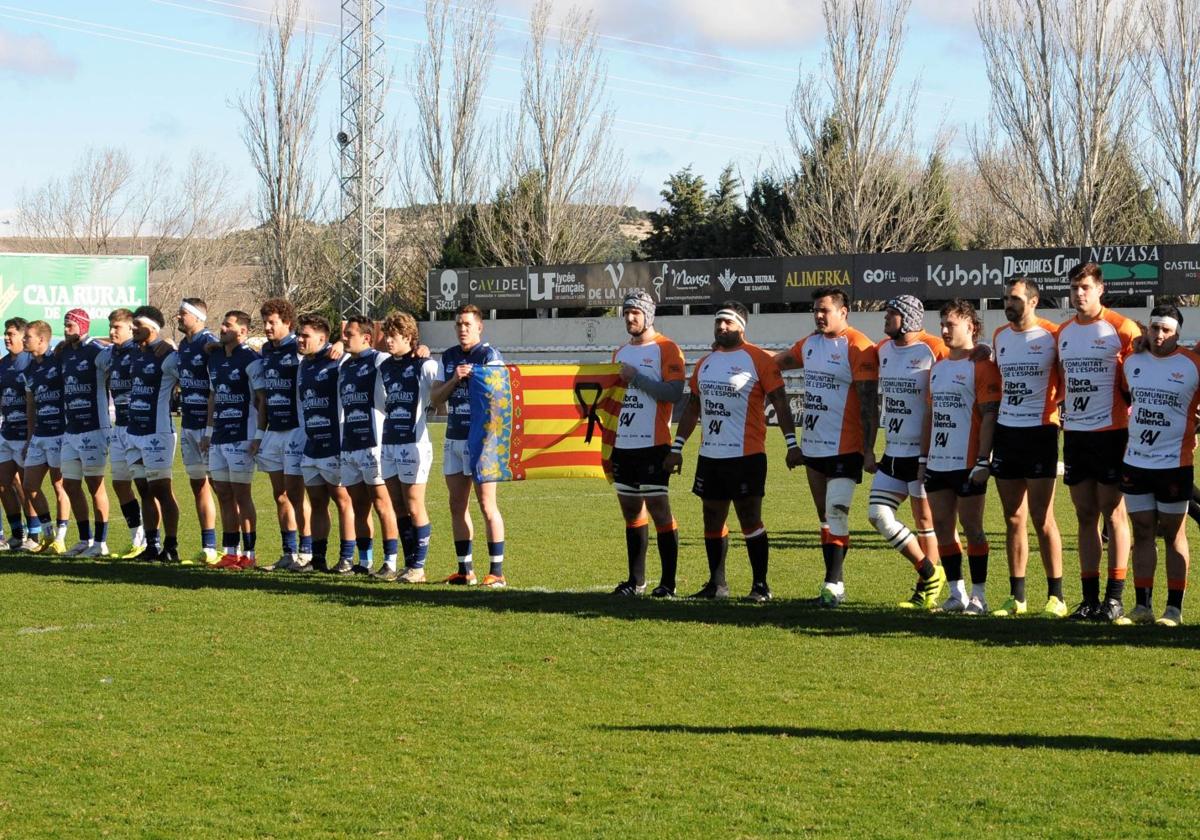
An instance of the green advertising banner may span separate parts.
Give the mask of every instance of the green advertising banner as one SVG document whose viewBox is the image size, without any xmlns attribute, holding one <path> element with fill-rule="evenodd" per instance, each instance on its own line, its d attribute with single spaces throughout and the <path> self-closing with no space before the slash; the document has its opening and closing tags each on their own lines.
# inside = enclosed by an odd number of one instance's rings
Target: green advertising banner
<svg viewBox="0 0 1200 840">
<path fill-rule="evenodd" d="M 14 317 L 50 322 L 56 337 L 61 335 L 63 317 L 71 308 L 84 308 L 91 318 L 90 335 L 108 336 L 107 315 L 115 308 L 136 308 L 148 301 L 148 258 L 143 256 L 91 256 L 0 253 L 0 321 Z"/>
</svg>

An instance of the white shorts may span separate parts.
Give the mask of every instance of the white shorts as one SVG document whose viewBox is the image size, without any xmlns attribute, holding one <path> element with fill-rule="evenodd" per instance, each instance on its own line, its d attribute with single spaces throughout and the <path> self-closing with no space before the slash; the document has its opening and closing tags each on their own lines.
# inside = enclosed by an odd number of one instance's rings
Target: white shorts
<svg viewBox="0 0 1200 840">
<path fill-rule="evenodd" d="M 112 426 L 108 431 L 108 444 L 111 479 L 115 481 L 130 481 L 132 477 L 127 458 L 127 452 L 126 427 Z"/>
<path fill-rule="evenodd" d="M 443 450 L 443 475 L 458 475 L 473 476 L 468 449 L 468 441 L 445 439 Z"/>
<path fill-rule="evenodd" d="M 871 490 L 889 493 L 894 495 L 905 496 L 921 499 L 926 498 L 926 493 L 923 483 L 917 480 L 906 482 L 901 479 L 892 476 L 879 469 L 874 475 L 871 486 Z"/>
<path fill-rule="evenodd" d="M 180 447 L 182 460 L 187 474 L 190 479 L 197 480 L 206 478 L 208 470 L 208 459 L 200 452 L 199 445 L 205 433 L 205 429 L 181 429 Z"/>
<path fill-rule="evenodd" d="M 330 456 L 323 458 L 313 458 L 309 456 L 303 456 L 301 464 L 302 473 L 305 485 L 310 486 L 325 484 L 336 486 L 340 486 L 341 476 L 340 460 L 339 456 Z"/>
<path fill-rule="evenodd" d="M 48 465 L 52 468 L 57 469 L 61 466 L 61 455 L 63 436 L 44 437 L 35 435 L 30 441 L 25 459 L 25 467 Z"/>
<path fill-rule="evenodd" d="M 1133 514 L 1153 511 L 1164 514 L 1178 515 L 1187 514 L 1189 507 L 1189 502 L 1185 500 L 1177 502 L 1168 502 L 1158 501 L 1153 493 L 1139 494 L 1122 493 L 1127 513 Z"/>
<path fill-rule="evenodd" d="M 217 481 L 244 484 L 252 483 L 255 465 L 254 457 L 249 454 L 250 441 L 232 443 L 210 444 L 208 455 L 208 470 L 212 480 Z"/>
<path fill-rule="evenodd" d="M 75 480 L 80 480 L 84 477 L 104 476 L 108 450 L 108 435 L 106 429 L 75 434 L 68 433 L 63 436 L 61 459 L 64 478 Z"/>
<path fill-rule="evenodd" d="M 345 452 L 341 454 L 341 485 L 348 486 L 361 483 L 376 486 L 383 484 L 381 448 L 377 446 L 372 448 Z"/>
<path fill-rule="evenodd" d="M 266 431 L 261 441 L 256 461 L 258 468 L 265 472 L 282 472 L 288 476 L 302 476 L 301 465 L 305 440 L 305 436 L 302 427 L 287 431 Z"/>
<path fill-rule="evenodd" d="M 5 463 L 10 462 L 14 463 L 19 467 L 24 467 L 24 451 L 25 441 L 21 440 L 11 441 L 0 437 L 0 463 Z"/>
<path fill-rule="evenodd" d="M 382 452 L 382 473 L 385 480 L 397 478 L 404 484 L 426 484 L 431 470 L 433 457 L 432 444 L 427 440 L 419 443 L 384 445 Z"/>
<path fill-rule="evenodd" d="M 171 478 L 173 473 L 173 462 L 176 445 L 176 435 L 174 431 L 144 435 L 126 434 L 127 449 L 126 456 L 133 477 L 154 481 Z"/>
</svg>

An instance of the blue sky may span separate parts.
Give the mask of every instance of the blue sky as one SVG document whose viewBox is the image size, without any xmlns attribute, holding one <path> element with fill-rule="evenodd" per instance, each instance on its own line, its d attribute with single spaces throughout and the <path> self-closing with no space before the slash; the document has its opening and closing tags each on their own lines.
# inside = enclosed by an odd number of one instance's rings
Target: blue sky
<svg viewBox="0 0 1200 840">
<path fill-rule="evenodd" d="M 252 174 L 240 134 L 240 119 L 232 103 L 251 86 L 265 0 L 0 0 L 0 99 L 5 106 L 0 175 L 0 237 L 7 232 L 21 188 L 33 188 L 68 168 L 87 146 L 123 146 L 137 158 L 165 157 L 181 165 L 198 148 L 226 163 L 245 196 L 253 190 Z M 689 164 L 711 181 L 728 161 L 749 178 L 787 143 L 783 116 L 800 68 L 819 67 L 821 25 L 818 0 L 637 0 L 594 0 L 581 4 L 593 10 L 609 67 L 608 91 L 617 116 L 614 137 L 638 183 L 632 201 L 646 210 L 655 207 L 664 177 Z M 925 149 L 939 124 L 957 130 L 951 153 L 966 155 L 964 127 L 980 123 L 986 115 L 986 80 L 969 4 L 914 0 L 901 72 L 902 84 L 920 78 L 922 91 L 912 132 L 914 149 Z M 501 28 L 484 117 L 496 121 L 517 97 L 519 60 L 525 43 L 523 22 L 530 0 L 497 0 Z M 420 0 L 388 2 L 389 58 L 401 76 L 423 31 Z M 318 35 L 336 36 L 340 4 L 335 0 L 307 0 L 307 12 Z M 325 95 L 323 136 L 332 138 L 338 103 L 335 74 Z M 402 88 L 388 99 L 388 116 L 403 125 L 414 109 Z"/>
</svg>

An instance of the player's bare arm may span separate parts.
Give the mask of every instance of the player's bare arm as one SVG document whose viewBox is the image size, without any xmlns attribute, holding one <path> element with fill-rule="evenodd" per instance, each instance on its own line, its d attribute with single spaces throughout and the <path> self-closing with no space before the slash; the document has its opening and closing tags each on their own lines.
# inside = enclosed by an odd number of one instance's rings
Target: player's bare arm
<svg viewBox="0 0 1200 840">
<path fill-rule="evenodd" d="M 860 406 L 860 420 L 862 425 L 864 441 L 864 470 L 874 474 L 876 467 L 875 455 L 874 453 L 879 421 L 878 384 L 875 380 L 855 381 L 854 386 L 858 394 Z"/>
<path fill-rule="evenodd" d="M 981 419 L 979 442 L 979 453 L 977 461 L 970 474 L 970 481 L 975 484 L 981 485 L 986 483 L 990 474 L 989 463 L 1000 404 L 998 400 L 979 404 Z"/>
</svg>

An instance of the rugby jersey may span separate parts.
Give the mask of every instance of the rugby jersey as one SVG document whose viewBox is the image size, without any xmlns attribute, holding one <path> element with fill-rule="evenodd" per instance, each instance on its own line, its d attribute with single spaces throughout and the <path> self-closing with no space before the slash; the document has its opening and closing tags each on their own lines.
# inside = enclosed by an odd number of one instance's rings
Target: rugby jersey
<svg viewBox="0 0 1200 840">
<path fill-rule="evenodd" d="M 458 344 L 443 351 L 439 373 L 439 381 L 449 381 L 454 378 L 455 368 L 461 364 L 484 365 L 503 365 L 501 353 L 484 341 L 464 351 Z M 447 420 L 445 436 L 446 440 L 465 440 L 469 437 L 471 408 L 468 383 L 464 381 L 458 383 L 447 399 Z"/>
<path fill-rule="evenodd" d="M 1063 428 L 1068 431 L 1103 431 L 1127 427 L 1129 404 L 1121 388 L 1119 368 L 1122 360 L 1132 352 L 1132 342 L 1141 332 L 1133 321 L 1104 307 L 1096 319 L 1082 323 L 1076 315 L 1062 324 L 1058 332 L 1057 347 L 1063 380 Z"/>
<path fill-rule="evenodd" d="M 1059 415 L 1057 404 L 1060 397 L 1060 381 L 1057 354 L 1057 334 L 1060 326 L 1040 317 L 1028 330 L 1020 330 L 1010 323 L 999 327 L 993 337 L 994 358 L 1000 370 L 1002 382 L 1002 396 L 997 423 L 1010 427 L 1033 427 L 1058 423 Z"/>
<path fill-rule="evenodd" d="M 399 357 L 388 357 L 379 369 L 385 393 L 385 414 L 381 441 L 386 445 L 396 445 L 428 442 L 425 407 L 429 404 L 433 384 L 438 378 L 439 364 L 431 359 L 423 359 L 410 355 Z"/>
<path fill-rule="evenodd" d="M 1200 402 L 1200 356 L 1190 350 L 1178 348 L 1168 356 L 1158 357 L 1146 350 L 1129 356 L 1122 363 L 1123 380 L 1131 396 L 1128 441 L 1124 461 L 1131 466 L 1152 469 L 1168 469 L 1192 465 L 1196 439 L 1195 415 Z"/>
<path fill-rule="evenodd" d="M 831 338 L 819 333 L 809 335 L 797 341 L 789 351 L 790 357 L 804 370 L 804 403 L 801 448 L 805 457 L 825 457 L 864 451 L 864 433 L 860 414 L 861 404 L 855 382 L 874 381 L 878 378 L 878 358 L 875 346 L 864 334 L 854 328 L 847 328 L 842 334 Z"/>
<path fill-rule="evenodd" d="M 755 345 L 744 343 L 733 349 L 718 348 L 702 358 L 697 364 L 689 381 L 690 392 L 699 399 L 701 408 L 700 420 L 701 438 L 700 455 L 711 458 L 733 458 L 765 452 L 765 399 L 767 394 L 783 387 L 782 375 L 771 354 Z"/>
<path fill-rule="evenodd" d="M 969 358 L 957 360 L 947 358 L 937 362 L 931 367 L 929 397 L 932 415 L 931 420 L 927 467 L 930 471 L 947 472 L 972 468 L 979 456 L 979 435 L 982 422 L 981 405 L 999 401 L 1001 396 L 1000 372 L 992 361 L 973 361 Z"/>
<path fill-rule="evenodd" d="M 621 449 L 659 446 L 671 443 L 670 426 L 673 404 L 657 401 L 650 395 L 630 383 L 626 385 L 614 446 Z M 639 374 L 655 382 L 683 381 L 685 377 L 684 358 L 678 344 L 657 333 L 651 342 L 639 344 L 628 343 L 614 351 L 613 362 L 629 365 L 637 369 Z"/>
<path fill-rule="evenodd" d="M 900 345 L 890 338 L 885 339 L 876 346 L 879 363 L 879 389 L 881 404 L 881 425 L 885 439 L 885 454 L 894 457 L 914 457 L 920 455 L 924 425 L 928 410 L 928 395 L 930 370 L 935 362 L 947 357 L 948 351 L 942 339 L 921 331 L 910 344 Z"/>
</svg>

